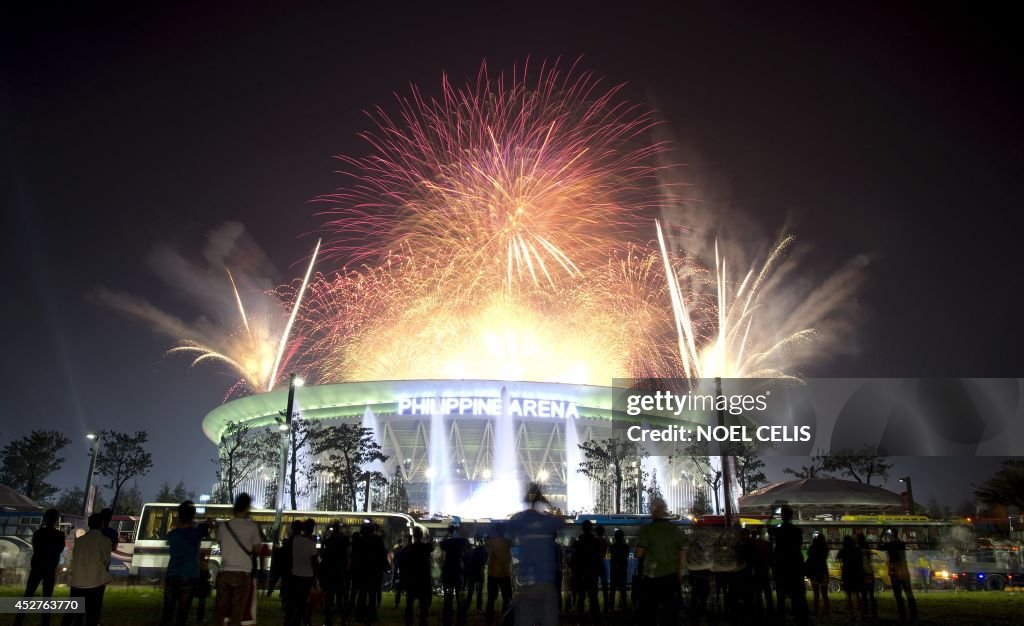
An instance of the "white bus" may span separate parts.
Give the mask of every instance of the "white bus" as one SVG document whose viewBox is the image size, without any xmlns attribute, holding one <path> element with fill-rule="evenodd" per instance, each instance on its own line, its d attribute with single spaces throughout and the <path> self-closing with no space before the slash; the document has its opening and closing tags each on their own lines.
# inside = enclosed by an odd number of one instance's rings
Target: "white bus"
<svg viewBox="0 0 1024 626">
<path fill-rule="evenodd" d="M 333 523 L 340 522 L 350 533 L 359 529 L 367 520 L 374 523 L 389 549 L 396 544 L 403 544 L 417 522 L 412 517 L 403 513 L 312 511 L 284 511 L 282 518 L 282 527 L 276 541 L 272 536 L 275 511 L 266 509 L 252 509 L 249 517 L 259 526 L 264 543 L 260 556 L 260 568 L 265 571 L 269 568 L 271 552 L 274 544 L 284 538 L 293 520 L 314 519 L 319 533 L 323 533 Z M 142 580 L 162 579 L 169 561 L 169 553 L 166 536 L 177 524 L 177 503 L 152 503 L 144 505 L 137 528 L 130 574 Z M 224 521 L 232 519 L 232 506 L 228 504 L 197 504 L 196 523 L 215 520 Z M 215 580 L 220 562 L 219 549 L 213 537 L 202 544 L 203 551 L 208 554 L 211 580 Z"/>
</svg>

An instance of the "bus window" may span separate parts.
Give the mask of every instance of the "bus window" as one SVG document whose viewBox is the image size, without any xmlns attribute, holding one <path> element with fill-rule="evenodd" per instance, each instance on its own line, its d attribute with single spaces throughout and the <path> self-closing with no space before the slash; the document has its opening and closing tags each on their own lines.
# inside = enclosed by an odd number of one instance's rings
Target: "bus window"
<svg viewBox="0 0 1024 626">
<path fill-rule="evenodd" d="M 157 540 L 164 539 L 172 526 L 172 517 L 176 517 L 176 510 L 172 510 L 164 507 L 150 507 L 146 506 L 143 510 L 139 526 L 138 538 L 146 540 Z"/>
</svg>

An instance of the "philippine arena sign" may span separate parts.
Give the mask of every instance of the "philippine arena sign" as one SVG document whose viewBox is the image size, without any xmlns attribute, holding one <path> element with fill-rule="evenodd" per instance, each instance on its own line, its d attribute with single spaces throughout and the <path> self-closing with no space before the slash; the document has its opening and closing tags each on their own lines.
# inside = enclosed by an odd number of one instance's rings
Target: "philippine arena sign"
<svg viewBox="0 0 1024 626">
<path fill-rule="evenodd" d="M 578 419 L 579 415 L 576 403 L 571 400 L 563 400 L 509 397 L 507 401 L 500 397 L 399 397 L 397 403 L 397 414 L 402 415 L 429 416 L 433 415 L 454 416 L 499 416 L 506 415 L 517 418 L 539 418 Z"/>
</svg>

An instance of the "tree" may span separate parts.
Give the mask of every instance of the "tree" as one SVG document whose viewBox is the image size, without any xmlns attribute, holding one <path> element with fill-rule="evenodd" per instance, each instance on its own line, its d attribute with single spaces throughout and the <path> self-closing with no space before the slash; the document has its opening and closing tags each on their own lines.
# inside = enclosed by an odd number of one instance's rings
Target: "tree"
<svg viewBox="0 0 1024 626">
<path fill-rule="evenodd" d="M 63 513 L 69 513 L 77 515 L 81 513 L 83 503 L 85 499 L 85 492 L 83 488 L 77 486 L 72 488 L 64 490 L 53 506 Z M 105 501 L 101 492 L 97 490 L 94 503 L 94 510 L 100 510 L 106 507 Z"/>
<path fill-rule="evenodd" d="M 644 513 L 647 505 L 646 488 L 650 474 L 643 469 L 642 458 L 638 457 L 626 464 L 623 474 L 622 505 L 623 510 L 632 513 Z"/>
<path fill-rule="evenodd" d="M 173 503 L 175 502 L 180 503 L 186 500 L 195 500 L 196 497 L 194 492 L 188 491 L 184 484 L 184 482 L 180 480 L 172 490 L 168 482 L 163 482 L 158 493 L 155 498 L 155 502 Z"/>
<path fill-rule="evenodd" d="M 275 452 L 279 453 L 274 444 L 280 440 L 280 434 L 269 429 L 255 429 L 249 425 L 240 421 L 229 421 L 221 436 L 218 448 L 218 457 L 212 460 L 218 465 L 217 475 L 218 485 L 214 495 L 214 501 L 230 503 L 234 501 L 238 486 L 256 472 L 273 461 Z"/>
<path fill-rule="evenodd" d="M 639 461 L 648 455 L 636 443 L 625 439 L 609 438 L 602 440 L 589 440 L 578 445 L 583 455 L 579 468 L 580 472 L 592 480 L 602 484 L 610 483 L 612 498 L 614 505 L 614 513 L 618 514 L 622 512 L 624 481 L 635 476 L 627 476 L 630 470 L 636 470 L 639 466 Z M 635 480 L 630 480 L 629 488 L 635 489 Z M 629 465 L 637 462 L 636 466 Z"/>
<path fill-rule="evenodd" d="M 273 481 L 268 481 L 264 491 L 264 508 L 276 508 L 277 492 L 277 484 Z M 330 509 L 324 509 L 318 506 L 322 510 L 332 510 Z"/>
<path fill-rule="evenodd" d="M 395 470 L 389 482 L 387 494 L 383 506 L 384 510 L 390 512 L 407 512 L 410 507 L 408 495 L 403 476 L 400 467 L 396 465 Z"/>
<path fill-rule="evenodd" d="M 879 484 L 884 483 L 888 478 L 893 465 L 885 454 L 884 450 L 880 449 L 876 450 L 870 446 L 866 446 L 856 451 L 849 449 L 840 449 L 831 454 L 822 457 L 823 467 L 826 471 L 839 473 L 854 479 L 856 482 L 871 485 L 873 478 L 878 478 Z"/>
<path fill-rule="evenodd" d="M 313 455 L 323 455 L 320 462 L 316 463 L 314 467 L 316 471 L 326 471 L 332 477 L 321 499 L 334 500 L 346 510 L 357 511 L 357 497 L 362 485 L 364 494 L 364 510 L 368 509 L 372 487 L 383 479 L 386 485 L 386 478 L 377 471 L 371 470 L 367 467 L 376 462 L 382 463 L 389 458 L 382 453 L 380 445 L 375 439 L 373 430 L 360 425 L 344 424 L 323 427 L 321 433 L 310 443 Z"/>
<path fill-rule="evenodd" d="M 152 467 L 152 455 L 143 447 L 148 441 L 148 434 L 144 431 L 136 431 L 134 435 L 115 431 L 102 431 L 100 435 L 102 443 L 96 462 L 96 473 L 109 479 L 108 486 L 113 492 L 110 508 L 117 509 L 122 487 L 130 480 L 147 474 Z"/>
<path fill-rule="evenodd" d="M 721 507 L 720 492 L 723 476 L 722 471 L 712 465 L 711 457 L 706 455 L 690 454 L 689 457 L 695 468 L 705 485 L 706 489 L 704 496 L 708 497 L 707 491 L 714 495 L 714 512 L 718 514 L 722 512 Z"/>
<path fill-rule="evenodd" d="M 1015 506 L 1019 509 L 1024 510 L 1024 459 L 1017 458 L 1003 461 L 1000 469 L 981 486 L 976 486 L 975 493 L 976 497 L 983 503 L 990 506 L 994 505 Z"/>
<path fill-rule="evenodd" d="M 792 475 L 798 479 L 804 479 L 831 478 L 831 475 L 825 467 L 825 460 L 826 456 L 821 454 L 809 458 L 809 465 L 803 465 L 797 470 L 788 467 L 783 469 L 783 473 Z"/>
<path fill-rule="evenodd" d="M 701 516 L 712 512 L 711 502 L 707 492 L 706 487 L 698 487 L 696 490 L 693 501 L 690 508 L 690 513 L 695 516 Z"/>
<path fill-rule="evenodd" d="M 721 468 L 713 465 L 711 456 L 706 454 L 707 448 L 705 444 L 697 442 L 691 442 L 684 445 L 682 453 L 690 462 L 706 487 L 705 496 L 709 498 L 713 495 L 715 504 L 714 513 L 721 514 L 720 490 L 722 485 L 723 475 Z"/>
<path fill-rule="evenodd" d="M 975 517 L 977 514 L 977 505 L 973 500 L 965 499 L 956 507 L 956 515 L 960 517 Z"/>
<path fill-rule="evenodd" d="M 47 477 L 61 469 L 64 459 L 59 452 L 70 443 L 70 439 L 58 430 L 33 430 L 30 434 L 10 442 L 0 451 L 2 462 L 0 466 L 0 482 L 20 492 L 31 499 L 45 502 L 58 492 L 58 488 L 46 482 Z"/>
<path fill-rule="evenodd" d="M 388 479 L 382 472 L 376 471 L 368 471 L 363 474 L 362 479 L 364 487 L 364 493 L 362 507 L 363 512 L 369 512 L 371 503 L 374 510 L 380 510 L 383 505 L 389 483 Z"/>
<path fill-rule="evenodd" d="M 119 499 L 116 504 L 112 507 L 115 515 L 138 515 L 141 511 L 143 503 L 142 493 L 137 484 L 136 484 L 122 490 Z"/>
<path fill-rule="evenodd" d="M 646 493 L 647 497 L 643 513 L 650 513 L 650 504 L 655 498 L 664 499 L 664 497 L 657 479 L 657 471 L 655 468 L 651 473 L 651 480 L 647 486 Z"/>
<path fill-rule="evenodd" d="M 287 476 L 288 484 L 288 490 L 292 511 L 297 509 L 297 497 L 309 495 L 314 475 L 317 470 L 317 464 L 310 462 L 305 462 L 300 466 L 299 462 L 300 454 L 305 454 L 307 449 L 311 451 L 318 447 L 318 443 L 325 435 L 327 429 L 323 425 L 299 418 L 293 418 L 289 435 L 289 453 L 290 459 Z"/>
<path fill-rule="evenodd" d="M 768 484 L 768 480 L 763 470 L 765 466 L 763 459 L 758 454 L 759 450 L 757 445 L 752 443 L 744 443 L 731 446 L 730 453 L 734 458 L 736 473 L 736 480 L 742 495 L 746 494 Z"/>
<path fill-rule="evenodd" d="M 946 519 L 949 517 L 947 508 L 942 507 L 933 494 L 931 494 L 927 504 L 927 508 L 926 509 L 928 517 L 934 519 Z"/>
</svg>

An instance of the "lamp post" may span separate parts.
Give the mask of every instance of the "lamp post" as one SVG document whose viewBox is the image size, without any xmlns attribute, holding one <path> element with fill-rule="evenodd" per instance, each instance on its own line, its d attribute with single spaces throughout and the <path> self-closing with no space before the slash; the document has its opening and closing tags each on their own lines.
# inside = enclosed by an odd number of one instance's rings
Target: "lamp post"
<svg viewBox="0 0 1024 626">
<path fill-rule="evenodd" d="M 92 512 L 94 501 L 92 494 L 94 474 L 100 441 L 99 435 L 95 433 L 87 433 L 86 438 L 92 441 L 91 455 L 82 507 L 82 515 L 87 518 Z"/>
<path fill-rule="evenodd" d="M 899 478 L 899 481 L 905 484 L 909 503 L 908 509 L 910 515 L 915 515 L 915 504 L 913 496 L 911 477 L 906 476 Z"/>
<path fill-rule="evenodd" d="M 303 380 L 292 373 L 289 378 L 289 385 L 286 408 L 279 423 L 279 428 L 282 432 L 275 502 L 275 519 L 274 523 L 272 541 L 276 542 L 279 537 L 282 524 L 283 503 L 289 444 L 292 436 L 292 430 L 291 426 L 294 412 L 295 388 L 303 386 Z"/>
<path fill-rule="evenodd" d="M 735 478 L 736 474 L 735 463 L 735 457 L 722 448 L 722 444 L 718 443 L 720 454 L 720 467 L 722 474 L 722 490 L 723 494 L 725 524 L 726 528 L 731 528 L 734 522 L 738 521 L 738 503 L 734 497 L 736 491 Z M 717 411 L 718 425 L 722 427 L 726 426 L 726 417 L 724 406 L 720 406 Z M 715 377 L 716 393 L 719 398 L 723 396 L 721 377 Z"/>
</svg>

